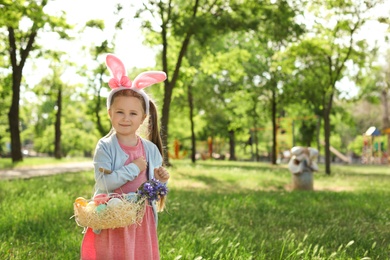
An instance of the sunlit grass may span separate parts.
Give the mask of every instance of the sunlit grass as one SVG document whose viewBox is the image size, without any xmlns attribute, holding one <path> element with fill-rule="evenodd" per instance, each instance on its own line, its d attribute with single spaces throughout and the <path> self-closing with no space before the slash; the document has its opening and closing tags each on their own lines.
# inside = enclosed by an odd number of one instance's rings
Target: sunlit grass
<svg viewBox="0 0 390 260">
<path fill-rule="evenodd" d="M 194 166 L 188 161 L 172 161 L 170 188 L 166 211 L 160 213 L 158 229 L 161 259 L 364 259 L 389 259 L 390 245 L 390 209 L 388 205 L 390 172 L 382 171 L 382 167 L 363 168 L 347 166 L 334 167 L 331 176 L 327 176 L 322 172 L 316 174 L 315 179 L 316 192 L 295 192 L 289 190 L 291 176 L 285 166 L 272 166 L 268 164 L 236 162 L 200 161 Z M 69 218 L 73 215 L 72 201 L 79 196 L 90 197 L 93 191 L 93 173 L 83 172 L 21 180 L 5 180 L 0 182 L 0 259 L 78 259 L 83 228 L 77 226 L 74 220 Z"/>
<path fill-rule="evenodd" d="M 92 159 L 91 158 L 81 157 L 73 157 L 58 159 L 53 158 L 55 157 L 28 157 L 23 159 L 23 161 L 15 163 L 13 163 L 11 158 L 0 158 L 0 169 L 4 169 L 19 168 L 35 166 L 44 165 L 53 165 L 62 163 L 73 162 L 91 161 Z"/>
</svg>

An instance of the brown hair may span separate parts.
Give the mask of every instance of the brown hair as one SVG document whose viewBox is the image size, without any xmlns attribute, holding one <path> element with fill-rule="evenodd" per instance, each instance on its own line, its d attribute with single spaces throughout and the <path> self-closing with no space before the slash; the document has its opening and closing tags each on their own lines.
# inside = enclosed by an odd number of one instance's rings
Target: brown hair
<svg viewBox="0 0 390 260">
<path fill-rule="evenodd" d="M 158 126 L 158 119 L 157 108 L 153 101 L 149 99 L 149 112 L 148 133 L 148 139 L 154 143 L 157 147 L 159 150 L 162 157 L 163 159 L 163 147 L 160 132 Z M 166 195 L 162 197 L 157 201 L 157 205 L 158 211 L 163 211 L 165 207 L 166 197 L 168 195 Z M 161 160 L 164 162 L 164 159 Z"/>
<path fill-rule="evenodd" d="M 163 157 L 163 148 L 162 141 L 158 125 L 158 117 L 157 108 L 154 102 L 150 98 L 149 103 L 149 114 L 147 139 L 152 142 L 156 145 L 162 157 Z M 121 90 L 113 94 L 111 101 L 111 104 L 113 104 L 116 97 L 122 96 L 129 97 L 134 97 L 138 98 L 141 102 L 143 108 L 144 114 L 146 110 L 146 105 L 145 100 L 142 95 L 133 90 L 129 89 L 124 89 L 126 90 Z M 157 202 L 158 206 L 158 211 L 163 211 L 165 205 L 166 195 Z M 110 135 L 114 132 L 112 128 L 108 135 Z M 164 158 L 162 160 L 164 163 Z"/>
</svg>

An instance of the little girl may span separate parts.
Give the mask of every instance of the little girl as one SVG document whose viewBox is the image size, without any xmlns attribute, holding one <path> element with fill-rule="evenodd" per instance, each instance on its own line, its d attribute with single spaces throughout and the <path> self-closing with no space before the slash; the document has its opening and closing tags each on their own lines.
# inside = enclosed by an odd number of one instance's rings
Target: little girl
<svg viewBox="0 0 390 260">
<path fill-rule="evenodd" d="M 142 73 L 132 81 L 127 77 L 124 65 L 115 55 L 108 54 L 106 60 L 106 65 L 110 70 L 113 77 L 109 82 L 111 90 L 107 99 L 107 107 L 112 126 L 112 129 L 108 135 L 99 140 L 95 150 L 94 159 L 96 190 L 95 194 L 113 192 L 121 194 L 135 192 L 140 185 L 149 179 L 155 178 L 164 183 L 168 181 L 170 175 L 162 165 L 162 146 L 158 128 L 156 107 L 143 90 L 146 87 L 165 80 L 167 75 L 163 72 L 150 71 Z M 92 259 L 114 260 L 127 259 L 159 259 L 159 252 L 157 234 L 157 210 L 156 203 L 147 206 L 143 219 L 140 225 L 135 224 L 122 228 L 97 230 L 87 229 L 82 242 L 81 251 L 81 259 L 87 260 Z M 149 114 L 148 127 L 148 140 L 138 136 L 137 131 Z M 159 209 L 164 207 L 160 202 Z"/>
</svg>

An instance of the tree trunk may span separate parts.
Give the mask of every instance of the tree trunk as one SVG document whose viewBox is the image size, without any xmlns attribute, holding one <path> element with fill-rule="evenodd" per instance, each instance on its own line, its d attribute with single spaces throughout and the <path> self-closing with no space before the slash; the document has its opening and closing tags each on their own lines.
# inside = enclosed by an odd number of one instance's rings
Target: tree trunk
<svg viewBox="0 0 390 260">
<path fill-rule="evenodd" d="M 255 148 L 255 159 L 258 163 L 260 161 L 259 146 L 259 140 L 258 135 L 259 133 L 257 129 L 255 127 L 255 131 L 253 132 Z"/>
<path fill-rule="evenodd" d="M 165 83 L 165 88 L 164 95 L 162 112 L 161 121 L 161 126 L 160 133 L 162 141 L 163 149 L 164 165 L 169 166 L 170 166 L 169 157 L 168 132 L 169 134 L 169 113 L 171 100 L 172 92 L 173 87 L 168 83 L 166 85 Z"/>
<path fill-rule="evenodd" d="M 252 145 L 251 143 L 252 160 L 258 161 L 256 162 L 260 161 L 259 155 L 258 144 L 258 131 L 259 131 L 257 123 L 259 120 L 259 118 L 257 112 L 257 106 L 258 102 L 257 97 L 253 97 L 253 106 L 252 110 L 254 114 L 253 115 L 253 119 L 254 129 L 255 130 L 251 131 Z M 255 144 L 255 155 L 253 155 L 253 144 Z"/>
<path fill-rule="evenodd" d="M 235 149 L 235 131 L 233 130 L 229 130 L 229 139 L 230 151 L 230 155 L 229 159 L 230 161 L 234 161 L 236 160 Z"/>
<path fill-rule="evenodd" d="M 277 161 L 277 128 L 278 126 L 276 120 L 276 94 L 275 89 L 272 89 L 271 112 L 272 114 L 273 138 L 273 142 L 271 156 L 271 163 L 274 165 L 276 165 Z"/>
<path fill-rule="evenodd" d="M 330 126 L 330 108 L 326 108 L 328 109 L 324 109 L 324 132 L 325 142 L 324 146 L 325 154 L 325 173 L 328 175 L 332 174 L 331 173 L 331 166 L 330 168 L 331 163 L 330 144 L 330 135 L 331 131 Z"/>
<path fill-rule="evenodd" d="M 20 132 L 19 123 L 19 112 L 20 108 L 19 105 L 20 93 L 21 71 L 18 66 L 18 68 L 13 70 L 12 97 L 12 103 L 8 115 L 9 125 L 10 129 L 11 145 L 11 155 L 13 163 L 23 161 L 23 158 L 21 148 Z"/>
<path fill-rule="evenodd" d="M 320 136 L 321 130 L 320 132 L 321 128 L 321 117 L 319 116 L 317 117 L 316 132 L 317 132 L 316 135 L 317 151 L 318 149 L 319 154 L 321 154 L 321 149 L 322 151 L 321 146 Z M 320 160 L 320 156 L 318 156 L 317 161 L 319 164 Z"/>
<path fill-rule="evenodd" d="M 168 143 L 169 129 L 169 117 L 170 105 L 172 98 L 172 93 L 179 75 L 179 71 L 181 66 L 182 61 L 184 57 L 191 38 L 192 34 L 188 34 L 184 41 L 183 40 L 181 51 L 180 51 L 173 75 L 171 80 L 167 79 L 164 83 L 164 95 L 162 112 L 161 123 L 161 127 L 160 132 L 162 140 L 163 150 L 164 163 L 166 166 L 170 166 L 169 157 L 169 147 Z M 168 70 L 167 61 L 168 59 L 166 50 L 162 52 L 166 54 L 163 56 L 163 64 L 164 70 L 168 77 Z M 163 49 L 165 50 L 168 47 L 164 45 Z"/>
<path fill-rule="evenodd" d="M 62 104 L 62 87 L 60 84 L 59 86 L 57 98 L 57 108 L 55 126 L 55 146 L 54 157 L 57 159 L 61 159 L 62 157 L 61 138 L 61 124 Z"/>
<path fill-rule="evenodd" d="M 173 89 L 179 76 L 181 65 L 187 51 L 191 38 L 195 32 L 192 26 L 189 26 L 180 48 L 175 67 L 171 79 L 169 79 L 168 52 L 168 37 L 169 37 L 167 21 L 162 17 L 161 31 L 162 45 L 162 56 L 161 54 L 163 70 L 167 75 L 167 79 L 164 83 L 164 95 L 162 112 L 161 123 L 161 128 L 160 132 L 162 140 L 163 147 L 164 163 L 166 166 L 170 166 L 169 158 L 168 154 L 169 154 L 168 138 L 169 134 L 168 123 L 169 125 L 169 113 L 171 100 Z M 193 8 L 192 18 L 195 19 L 196 17 L 199 5 L 199 0 L 195 0 Z M 161 15 L 168 10 L 161 9 Z M 170 19 L 170 15 L 168 15 L 166 19 Z M 167 11 L 170 13 L 171 9 Z"/>
<path fill-rule="evenodd" d="M 386 129 L 390 128 L 390 116 L 388 100 L 388 91 L 387 89 L 383 89 L 381 93 L 381 100 L 383 108 L 383 116 L 382 118 L 383 128 Z M 387 155 L 390 156 L 390 133 L 387 133 Z M 389 87 L 389 91 L 390 93 L 390 89 Z"/>
<path fill-rule="evenodd" d="M 16 53 L 17 49 L 14 29 L 12 27 L 8 27 L 8 38 L 10 46 L 10 59 L 12 67 L 12 101 L 8 116 L 10 130 L 11 140 L 11 154 L 13 162 L 18 162 L 23 160 L 21 148 L 21 144 L 19 124 L 19 112 L 20 88 L 22 77 L 22 72 L 27 58 L 33 46 L 37 32 L 34 30 L 30 32 L 28 40 L 24 50 L 22 47 L 18 54 Z M 17 57 L 20 57 L 20 61 L 18 65 L 17 61 Z M 32 27 L 35 28 L 35 22 Z"/>
<path fill-rule="evenodd" d="M 194 130 L 193 111 L 194 110 L 193 103 L 192 86 L 191 83 L 188 87 L 188 100 L 190 112 L 189 117 L 190 117 L 191 133 L 191 157 L 192 163 L 195 163 L 196 161 L 196 138 Z"/>
</svg>

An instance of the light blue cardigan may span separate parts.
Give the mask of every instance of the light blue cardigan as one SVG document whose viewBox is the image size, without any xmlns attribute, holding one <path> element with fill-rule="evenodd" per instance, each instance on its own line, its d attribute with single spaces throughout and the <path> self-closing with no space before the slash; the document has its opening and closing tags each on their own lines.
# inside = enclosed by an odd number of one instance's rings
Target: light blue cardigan
<svg viewBox="0 0 390 260">
<path fill-rule="evenodd" d="M 96 184 L 95 188 L 96 190 L 95 194 L 111 192 L 125 184 L 126 182 L 134 180 L 138 175 L 140 171 L 136 164 L 132 163 L 125 165 L 125 163 L 129 156 L 123 151 L 119 144 L 116 134 L 114 134 L 101 138 L 97 144 L 93 160 L 94 164 L 95 178 Z M 144 147 L 146 155 L 146 160 L 148 164 L 147 171 L 148 179 L 152 179 L 154 176 L 154 169 L 160 167 L 162 164 L 162 157 L 156 145 L 150 141 L 140 138 Z M 156 204 L 154 201 L 152 205 L 157 226 L 158 221 Z M 100 167 L 113 171 L 111 174 L 104 174 L 99 171 Z"/>
</svg>

